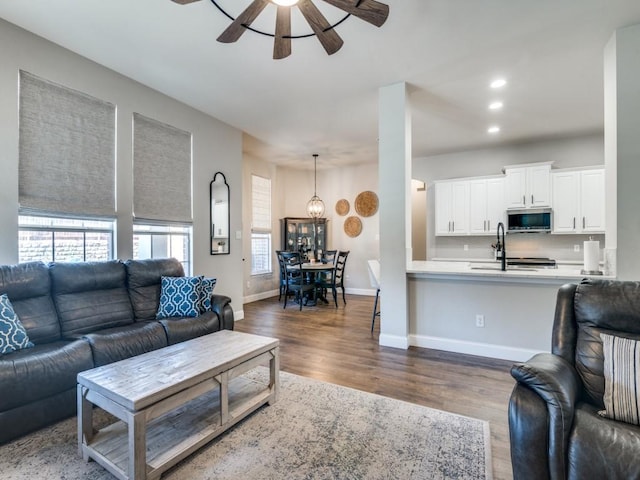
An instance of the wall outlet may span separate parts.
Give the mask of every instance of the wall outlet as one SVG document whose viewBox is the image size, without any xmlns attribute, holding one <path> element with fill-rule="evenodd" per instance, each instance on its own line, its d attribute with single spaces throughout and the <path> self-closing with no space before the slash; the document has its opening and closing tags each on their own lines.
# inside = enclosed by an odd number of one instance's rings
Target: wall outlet
<svg viewBox="0 0 640 480">
<path fill-rule="evenodd" d="M 247 281 L 246 283 L 246 287 L 249 288 L 251 288 L 251 284 L 250 281 Z"/>
<path fill-rule="evenodd" d="M 484 315 L 478 314 L 476 316 L 476 327 L 483 328 L 485 327 L 485 322 Z"/>
<path fill-rule="evenodd" d="M 579 244 L 575 244 L 574 247 L 574 252 L 580 252 L 580 246 Z"/>
<path fill-rule="evenodd" d="M 469 247 L 466 243 L 464 246 L 463 244 L 463 249 L 464 251 L 468 251 L 469 249 Z"/>
</svg>

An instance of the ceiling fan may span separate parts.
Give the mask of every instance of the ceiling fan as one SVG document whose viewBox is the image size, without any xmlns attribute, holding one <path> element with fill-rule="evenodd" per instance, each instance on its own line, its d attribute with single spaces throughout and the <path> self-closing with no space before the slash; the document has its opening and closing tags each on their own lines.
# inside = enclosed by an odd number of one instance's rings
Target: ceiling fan
<svg viewBox="0 0 640 480">
<path fill-rule="evenodd" d="M 270 4 L 274 4 L 277 8 L 275 32 L 274 37 L 274 59 L 282 59 L 288 57 L 291 53 L 291 39 L 296 37 L 291 35 L 291 10 L 294 6 L 298 8 L 327 53 L 331 55 L 337 52 L 343 45 L 343 41 L 334 28 L 338 23 L 331 25 L 326 18 L 311 0 L 254 0 L 244 11 L 242 11 L 216 40 L 223 43 L 232 43 L 238 40 L 266 7 Z M 352 15 L 378 27 L 382 26 L 388 18 L 389 6 L 375 0 L 321 0 L 346 12 L 347 16 Z M 183 5 L 195 2 L 200 0 L 171 0 Z M 211 1 L 220 8 L 214 0 Z"/>
</svg>

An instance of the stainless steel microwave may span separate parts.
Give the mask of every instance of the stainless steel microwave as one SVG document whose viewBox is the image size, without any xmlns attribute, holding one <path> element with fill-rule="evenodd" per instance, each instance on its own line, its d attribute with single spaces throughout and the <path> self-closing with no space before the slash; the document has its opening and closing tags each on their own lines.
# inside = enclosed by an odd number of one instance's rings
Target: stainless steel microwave
<svg viewBox="0 0 640 480">
<path fill-rule="evenodd" d="M 537 209 L 529 209 L 507 210 L 507 231 L 511 233 L 535 233 L 537 232 L 550 233 L 552 229 L 552 208 L 539 208 Z"/>
</svg>

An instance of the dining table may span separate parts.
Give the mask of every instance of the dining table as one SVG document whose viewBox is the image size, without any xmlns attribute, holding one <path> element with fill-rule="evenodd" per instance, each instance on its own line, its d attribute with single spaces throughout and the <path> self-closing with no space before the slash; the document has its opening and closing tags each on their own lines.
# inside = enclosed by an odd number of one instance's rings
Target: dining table
<svg viewBox="0 0 640 480">
<path fill-rule="evenodd" d="M 332 262 L 325 263 L 315 261 L 317 262 L 306 262 L 302 264 L 302 272 L 308 275 L 308 279 L 311 284 L 315 283 L 317 273 L 332 272 L 335 268 L 335 264 Z M 307 299 L 306 305 L 311 306 L 316 305 L 318 300 L 321 300 L 325 305 L 329 303 L 321 290 L 318 296 L 318 289 L 316 288 L 313 292 L 313 297 Z M 300 268 L 296 264 L 295 266 L 287 267 L 289 269 L 296 269 Z"/>
</svg>

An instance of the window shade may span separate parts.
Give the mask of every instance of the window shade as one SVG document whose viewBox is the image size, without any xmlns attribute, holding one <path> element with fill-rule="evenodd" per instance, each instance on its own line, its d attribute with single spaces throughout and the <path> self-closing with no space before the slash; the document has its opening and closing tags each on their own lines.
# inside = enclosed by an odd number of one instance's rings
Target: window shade
<svg viewBox="0 0 640 480">
<path fill-rule="evenodd" d="M 133 207 L 135 219 L 188 223 L 192 222 L 191 203 L 191 134 L 173 127 L 134 113 L 133 122 L 133 170 L 134 178 Z"/>
<path fill-rule="evenodd" d="M 271 223 L 271 179 L 263 178 L 252 174 L 252 231 L 261 232 L 270 232 L 272 227 Z"/>
<path fill-rule="evenodd" d="M 21 70 L 20 74 L 19 137 L 19 199 L 21 212 L 36 211 L 57 214 L 115 216 L 115 106 L 80 92 L 47 81 Z"/>
</svg>

